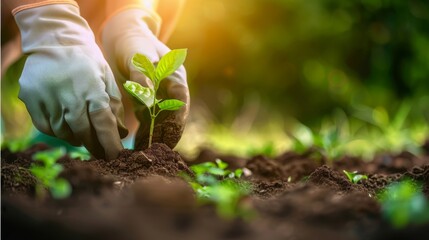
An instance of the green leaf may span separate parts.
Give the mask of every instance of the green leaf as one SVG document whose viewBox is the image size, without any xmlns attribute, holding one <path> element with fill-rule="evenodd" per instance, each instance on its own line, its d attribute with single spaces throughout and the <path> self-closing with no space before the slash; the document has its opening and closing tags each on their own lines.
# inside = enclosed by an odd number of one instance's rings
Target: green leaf
<svg viewBox="0 0 429 240">
<path fill-rule="evenodd" d="M 243 170 L 241 169 L 237 169 L 234 171 L 235 177 L 240 178 L 242 176 L 243 172 Z"/>
<path fill-rule="evenodd" d="M 200 188 L 196 190 L 196 192 L 199 199 L 199 200 L 208 199 L 210 198 L 211 192 L 211 187 L 209 186 L 204 186 Z"/>
<path fill-rule="evenodd" d="M 411 109 L 411 105 L 409 103 L 405 102 L 403 102 L 400 107 L 395 116 L 392 122 L 392 126 L 396 129 L 399 130 L 403 128 L 404 126 L 405 121 L 407 118 Z"/>
<path fill-rule="evenodd" d="M 44 185 L 46 185 L 49 181 L 46 177 L 45 171 L 45 167 L 34 165 L 33 164 L 30 168 L 30 172 Z"/>
<path fill-rule="evenodd" d="M 208 170 L 208 169 L 213 168 L 217 167 L 216 166 L 213 162 L 207 162 L 203 163 L 191 166 L 190 168 L 194 173 L 198 175 L 203 174 L 209 171 Z"/>
<path fill-rule="evenodd" d="M 64 179 L 58 179 L 52 183 L 50 187 L 50 191 L 52 195 L 52 197 L 56 199 L 60 199 L 67 198 L 71 193 L 71 185 Z"/>
<path fill-rule="evenodd" d="M 36 153 L 32 156 L 33 160 L 38 161 L 40 161 L 44 163 L 44 166 L 48 168 L 54 165 L 58 159 L 66 154 L 66 152 L 64 148 L 55 148 L 57 149 L 49 150 L 45 151 Z"/>
<path fill-rule="evenodd" d="M 72 158 L 76 158 L 82 161 L 85 161 L 91 159 L 91 155 L 90 154 L 85 148 L 78 148 L 80 149 L 73 150 L 69 152 L 70 157 Z"/>
<path fill-rule="evenodd" d="M 13 140 L 6 140 L 2 139 L 3 141 L 1 147 L 2 150 L 6 148 L 7 148 L 13 153 L 20 151 L 22 151 L 26 149 L 30 146 L 31 142 L 31 138 L 29 137 L 25 137 L 25 138 Z"/>
<path fill-rule="evenodd" d="M 208 169 L 208 173 L 218 176 L 223 176 L 227 175 L 226 171 L 223 169 L 222 169 L 215 167 L 216 168 L 212 168 Z"/>
<path fill-rule="evenodd" d="M 127 81 L 123 84 L 127 92 L 128 92 L 149 108 L 153 106 L 155 94 L 153 89 L 146 87 L 141 86 L 139 83 L 131 81 Z"/>
<path fill-rule="evenodd" d="M 204 187 L 198 183 L 194 182 L 189 182 L 189 183 L 194 191 L 196 191 Z"/>
<path fill-rule="evenodd" d="M 155 83 L 156 79 L 155 80 L 156 75 L 155 74 L 156 72 L 155 67 L 153 64 L 145 55 L 137 53 L 137 54 L 134 55 L 132 59 L 132 64 L 141 72 Z"/>
<path fill-rule="evenodd" d="M 378 198 L 382 205 L 382 212 L 384 217 L 396 228 L 403 228 L 410 224 L 415 224 L 413 225 L 428 223 L 429 221 L 429 203 L 426 199 L 422 191 L 422 187 L 420 183 L 409 180 L 403 180 L 403 181 L 390 184 L 385 190 L 378 195 Z"/>
<path fill-rule="evenodd" d="M 374 109 L 373 110 L 372 116 L 374 121 L 379 127 L 383 128 L 389 125 L 389 117 L 387 112 L 385 108 L 381 107 L 378 107 Z"/>
<path fill-rule="evenodd" d="M 159 62 L 156 68 L 156 73 L 155 75 L 158 82 L 158 84 L 162 80 L 170 75 L 178 69 L 184 62 L 186 58 L 187 53 L 187 49 L 174 49 L 176 50 L 172 50 L 162 57 Z"/>
<path fill-rule="evenodd" d="M 159 103 L 158 105 L 161 110 L 168 110 L 172 111 L 173 110 L 177 110 L 181 108 L 181 107 L 185 105 L 185 103 L 179 100 L 175 99 L 168 99 Z"/>
<path fill-rule="evenodd" d="M 369 178 L 365 175 L 357 174 L 359 175 L 355 175 L 353 178 L 353 183 L 357 183 L 362 180 L 364 179 L 368 179 Z"/>
<path fill-rule="evenodd" d="M 196 179 L 199 184 L 206 185 L 213 185 L 217 183 L 218 182 L 216 178 L 212 175 L 200 174 L 202 175 L 197 175 Z"/>
<path fill-rule="evenodd" d="M 343 170 L 344 174 L 348 177 L 349 181 L 355 184 L 356 184 L 360 181 L 364 179 L 368 179 L 368 176 L 360 174 L 359 175 L 357 171 L 349 172 L 345 170 Z"/>
<path fill-rule="evenodd" d="M 343 173 L 346 175 L 350 182 L 353 182 L 353 178 L 357 173 L 357 171 L 349 172 L 345 170 L 343 170 Z"/>
<path fill-rule="evenodd" d="M 216 159 L 215 161 L 217 165 L 220 169 L 226 169 L 228 166 L 228 164 L 219 159 Z"/>
</svg>

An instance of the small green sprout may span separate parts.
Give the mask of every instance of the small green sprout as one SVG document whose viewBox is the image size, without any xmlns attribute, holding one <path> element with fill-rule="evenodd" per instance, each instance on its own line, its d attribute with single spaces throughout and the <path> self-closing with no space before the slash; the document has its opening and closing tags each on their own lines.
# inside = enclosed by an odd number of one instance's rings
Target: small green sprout
<svg viewBox="0 0 429 240">
<path fill-rule="evenodd" d="M 338 127 L 333 127 L 326 129 L 322 130 L 318 133 L 313 131 L 308 127 L 302 124 L 299 124 L 292 135 L 293 143 L 292 149 L 298 153 L 303 153 L 313 148 L 319 154 L 326 157 L 330 160 L 336 159 L 343 154 L 343 145 L 342 141 L 348 141 L 341 138 L 341 129 Z"/>
<path fill-rule="evenodd" d="M 416 155 L 420 154 L 422 150 L 421 147 L 428 134 L 429 129 L 424 114 L 418 115 L 411 115 L 411 111 L 414 106 L 408 101 L 403 101 L 397 109 L 394 114 L 390 114 L 386 108 L 380 106 L 375 108 L 364 106 L 356 106 L 355 117 L 367 123 L 369 123 L 366 138 L 369 138 L 368 141 L 373 141 L 372 139 L 376 138 L 376 143 L 369 146 L 373 148 L 372 152 L 387 152 L 395 154 L 399 154 L 400 152 L 407 151 Z"/>
<path fill-rule="evenodd" d="M 368 176 L 366 175 L 358 174 L 358 172 L 357 171 L 349 172 L 345 170 L 343 170 L 343 173 L 348 177 L 349 181 L 355 184 L 356 184 L 360 181 L 364 179 L 368 179 Z"/>
<path fill-rule="evenodd" d="M 423 193 L 420 185 L 410 180 L 404 180 L 404 181 L 393 183 L 390 185 L 382 192 L 377 196 L 382 206 L 382 212 L 384 217 L 396 228 L 402 228 L 410 224 L 422 224 L 429 223 L 429 204 Z"/>
<path fill-rule="evenodd" d="M 76 158 L 82 161 L 86 161 L 91 159 L 91 155 L 86 148 L 82 147 L 78 148 L 76 148 L 68 152 L 68 155 L 72 158 Z"/>
<path fill-rule="evenodd" d="M 243 173 L 243 169 L 237 169 L 234 171 L 227 170 L 228 164 L 219 159 L 215 159 L 215 163 L 211 162 L 207 162 L 192 166 L 191 165 L 191 170 L 195 173 L 198 178 L 198 176 L 203 177 L 211 177 L 215 178 L 215 176 L 219 177 L 240 178 Z"/>
<path fill-rule="evenodd" d="M 13 153 L 14 153 L 25 150 L 26 149 L 30 146 L 31 142 L 32 139 L 28 137 L 24 138 L 11 140 L 7 140 L 3 141 L 2 140 L 1 149 L 8 149 Z"/>
<path fill-rule="evenodd" d="M 169 52 L 161 58 L 156 67 L 146 56 L 138 53 L 134 55 L 131 61 L 135 68 L 136 68 L 152 81 L 154 87 L 142 87 L 139 83 L 131 81 L 126 81 L 124 84 L 125 89 L 133 96 L 146 106 L 149 112 L 151 119 L 148 147 L 151 147 L 155 120 L 159 113 L 165 110 L 172 111 L 177 110 L 184 106 L 186 103 L 176 99 L 157 99 L 156 97 L 161 81 L 176 71 L 185 61 L 187 53 L 187 49 L 177 49 Z"/>
<path fill-rule="evenodd" d="M 42 164 L 37 164 L 33 163 L 30 168 L 30 172 L 37 178 L 38 182 L 36 186 L 36 194 L 39 198 L 43 198 L 45 193 L 45 189 L 49 189 L 50 192 L 53 198 L 57 199 L 61 199 L 66 198 L 71 195 L 71 187 L 68 181 L 62 178 L 58 178 L 59 174 L 63 171 L 63 166 L 55 162 L 60 158 L 65 155 L 65 150 L 62 148 L 58 148 L 56 149 L 47 151 L 39 152 L 33 155 L 33 160 L 40 162 Z"/>
<path fill-rule="evenodd" d="M 188 175 L 187 179 L 191 186 L 194 190 L 198 198 L 199 202 L 203 204 L 208 203 L 215 203 L 218 214 L 224 217 L 229 218 L 237 216 L 243 217 L 248 216 L 250 212 L 243 208 L 240 204 L 240 200 L 245 196 L 249 194 L 251 189 L 249 184 L 238 180 L 243 174 L 243 169 L 237 169 L 234 171 L 227 170 L 228 164 L 218 159 L 214 162 L 208 162 L 192 166 L 191 169 L 195 174 L 195 178 L 191 179 Z"/>
</svg>

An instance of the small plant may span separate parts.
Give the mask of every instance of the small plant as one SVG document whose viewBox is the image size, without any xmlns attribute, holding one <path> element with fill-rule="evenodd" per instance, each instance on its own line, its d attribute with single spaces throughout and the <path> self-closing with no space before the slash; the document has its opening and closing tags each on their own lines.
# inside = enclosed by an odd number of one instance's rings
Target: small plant
<svg viewBox="0 0 429 240">
<path fill-rule="evenodd" d="M 201 181 L 205 183 L 206 177 L 210 177 L 214 179 L 215 180 L 217 180 L 216 177 L 221 177 L 226 178 L 224 177 L 235 178 L 240 178 L 243 172 L 243 170 L 241 169 L 237 169 L 233 172 L 229 170 L 227 170 L 228 164 L 219 159 L 215 159 L 215 163 L 211 162 L 207 162 L 192 166 L 191 165 L 191 170 L 196 174 L 197 178 L 202 177 L 201 179 L 196 179 Z M 212 181 L 210 182 L 206 182 L 210 184 Z"/>
<path fill-rule="evenodd" d="M 68 181 L 62 178 L 58 178 L 59 174 L 63 171 L 63 166 L 55 162 L 62 156 L 65 155 L 65 150 L 62 148 L 58 148 L 56 149 L 47 151 L 39 152 L 33 155 L 33 160 L 38 161 L 38 164 L 33 163 L 30 168 L 30 172 L 37 178 L 38 182 L 36 186 L 36 195 L 40 198 L 44 198 L 45 192 L 45 188 L 49 190 L 53 198 L 57 199 L 61 199 L 66 198 L 71 195 L 71 187 Z"/>
<path fill-rule="evenodd" d="M 86 161 L 90 159 L 91 159 L 91 155 L 86 148 L 82 147 L 78 148 L 75 148 L 69 151 L 68 154 L 71 158 L 75 158 L 80 160 L 82 161 Z"/>
<path fill-rule="evenodd" d="M 373 144 L 377 152 L 387 152 L 397 154 L 403 151 L 408 151 L 417 155 L 421 153 L 421 147 L 427 136 L 429 129 L 424 115 L 416 116 L 411 115 L 412 106 L 410 102 L 403 101 L 394 114 L 389 114 L 387 109 L 380 107 L 372 108 L 364 106 L 357 106 L 356 108 L 355 117 L 369 124 L 367 136 L 373 139 L 368 139 L 374 142 Z M 376 141 L 371 140 L 376 138 Z"/>
<path fill-rule="evenodd" d="M 187 49 L 177 49 L 171 51 L 162 57 L 156 67 L 154 65 L 145 55 L 139 54 L 135 54 L 131 60 L 133 65 L 142 73 L 151 80 L 153 84 L 153 88 L 149 87 L 142 87 L 139 83 L 131 81 L 126 81 L 124 84 L 125 89 L 147 107 L 151 118 L 148 147 L 151 147 L 155 120 L 156 118 L 161 111 L 167 110 L 171 111 L 178 110 L 186 104 L 178 99 L 157 99 L 156 97 L 161 81 L 173 73 L 184 63 L 187 53 Z"/>
<path fill-rule="evenodd" d="M 249 215 L 249 211 L 241 206 L 240 201 L 242 198 L 250 193 L 250 185 L 238 180 L 243 175 L 243 169 L 238 169 L 234 171 L 227 170 L 228 164 L 218 159 L 217 158 L 216 163 L 208 162 L 192 166 L 191 169 L 195 174 L 195 178 L 191 178 L 187 175 L 186 178 L 196 193 L 198 199 L 201 204 L 215 203 L 218 214 L 224 217 L 228 218 L 237 217 L 235 216 L 245 217 Z"/>
<path fill-rule="evenodd" d="M 334 160 L 343 154 L 343 145 L 342 141 L 346 141 L 345 139 L 341 139 L 341 130 L 337 127 L 333 127 L 326 129 L 321 130 L 319 133 L 313 131 L 308 127 L 302 124 L 299 124 L 292 135 L 293 143 L 292 148 L 295 152 L 299 153 L 303 153 L 313 148 L 319 154 L 328 158 L 328 160 Z"/>
<path fill-rule="evenodd" d="M 8 149 L 13 153 L 25 150 L 26 149 L 30 146 L 31 142 L 32 139 L 27 137 L 28 138 L 23 138 L 19 139 L 2 141 L 1 148 L 2 149 Z"/>
<path fill-rule="evenodd" d="M 429 222 L 429 204 L 424 195 L 419 184 L 410 180 L 406 180 L 394 183 L 390 185 L 382 192 L 378 196 L 379 200 L 382 205 L 382 212 L 384 217 L 396 228 L 402 228 L 410 224 L 423 224 Z"/>
<path fill-rule="evenodd" d="M 358 174 L 358 172 L 357 171 L 349 172 L 345 170 L 343 170 L 343 173 L 348 177 L 349 181 L 355 184 L 356 184 L 360 181 L 364 179 L 368 179 L 368 176 L 366 175 Z"/>
</svg>

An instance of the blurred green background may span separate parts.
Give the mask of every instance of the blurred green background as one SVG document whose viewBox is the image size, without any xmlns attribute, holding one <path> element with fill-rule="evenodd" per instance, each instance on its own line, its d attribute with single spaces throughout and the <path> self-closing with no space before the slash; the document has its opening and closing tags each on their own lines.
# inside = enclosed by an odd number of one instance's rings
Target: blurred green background
<svg viewBox="0 0 429 240">
<path fill-rule="evenodd" d="M 413 150 L 424 142 L 428 135 L 429 105 L 429 0 L 323 0 L 313 1 L 291 0 L 187 0 L 184 12 L 174 33 L 168 44 L 172 48 L 189 48 L 188 57 L 185 64 L 192 98 L 191 117 L 178 149 L 192 154 L 196 152 L 198 147 L 206 145 L 228 152 L 247 154 L 263 151 L 297 149 L 296 145 L 310 145 L 320 142 L 320 137 L 335 133 L 329 144 L 340 142 L 349 144 L 340 148 L 360 155 L 366 152 L 387 151 Z"/>
<path fill-rule="evenodd" d="M 245 127 L 253 120 L 251 128 L 279 119 L 284 129 L 290 129 L 287 119 L 294 119 L 319 132 L 326 118 L 331 118 L 341 109 L 347 117 L 361 117 L 376 108 L 392 118 L 404 102 L 412 107 L 406 118 L 409 125 L 429 123 L 429 0 L 325 0 L 311 1 L 287 0 L 188 0 L 184 14 L 175 33 L 169 43 L 171 47 L 189 47 L 189 56 L 186 64 L 195 108 L 202 109 L 211 120 L 227 127 L 227 131 Z"/>
<path fill-rule="evenodd" d="M 348 1 L 334 0 L 303 1 L 295 0 L 188 0 L 184 14 L 175 33 L 170 41 L 170 46 L 188 47 L 190 55 L 186 63 L 194 99 L 201 100 L 211 108 L 216 117 L 223 119 L 228 117 L 224 113 L 225 108 L 237 111 L 251 98 L 257 98 L 262 104 L 282 113 L 294 116 L 307 123 L 311 123 L 338 106 L 347 110 L 353 104 L 361 104 L 375 107 L 381 105 L 393 111 L 403 99 L 418 100 L 429 95 L 429 2 L 424 0 L 352 0 Z"/>
</svg>

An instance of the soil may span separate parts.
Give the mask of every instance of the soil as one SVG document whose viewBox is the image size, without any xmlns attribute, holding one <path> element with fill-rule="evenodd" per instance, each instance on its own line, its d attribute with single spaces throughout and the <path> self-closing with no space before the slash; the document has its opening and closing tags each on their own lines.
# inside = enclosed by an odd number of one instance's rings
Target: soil
<svg viewBox="0 0 429 240">
<path fill-rule="evenodd" d="M 153 142 L 158 143 L 165 143 L 169 148 L 174 148 L 179 141 L 182 135 L 183 129 L 184 131 L 184 126 L 177 123 L 183 122 L 176 119 L 176 113 L 169 113 L 169 111 L 165 111 L 160 114 L 157 118 L 153 131 Z M 141 136 L 140 138 L 136 138 L 134 149 L 145 149 L 148 147 L 149 137 L 149 131 L 150 125 L 146 124 L 140 124 L 137 132 L 137 136 Z M 146 120 L 140 122 L 150 122 L 150 118 L 146 110 L 141 116 L 145 116 Z"/>
<path fill-rule="evenodd" d="M 256 156 L 248 159 L 219 154 L 208 149 L 202 150 L 197 159 L 184 159 L 165 144 L 155 144 L 150 148 L 143 151 L 124 150 L 117 159 L 109 161 L 97 160 L 82 161 L 65 157 L 58 160 L 65 168 L 61 175 L 71 183 L 73 191 L 69 199 L 55 200 L 49 197 L 42 199 L 36 197 L 34 187 L 37 180 L 27 171 L 32 162 L 31 155 L 36 152 L 48 149 L 47 145 L 37 144 L 23 152 L 12 153 L 8 150 L 2 150 L 1 162 L 2 212 L 2 239 L 192 239 L 429 239 L 429 223 L 421 225 L 411 225 L 401 229 L 393 229 L 383 218 L 380 205 L 374 196 L 392 182 L 407 178 L 422 182 L 425 195 L 429 198 L 429 155 L 417 156 L 407 153 L 396 155 L 381 155 L 369 162 L 356 158 L 347 157 L 331 162 L 312 151 L 301 154 L 287 152 L 275 158 Z M 253 211 L 252 217 L 229 219 L 219 217 L 214 206 L 197 204 L 195 196 L 189 185 L 179 176 L 181 172 L 193 175 L 188 166 L 198 163 L 212 161 L 218 157 L 229 164 L 230 169 L 245 168 L 245 180 L 252 184 L 252 194 L 241 201 Z M 347 180 L 341 170 L 356 171 L 367 174 L 369 179 L 353 184 Z"/>
</svg>

